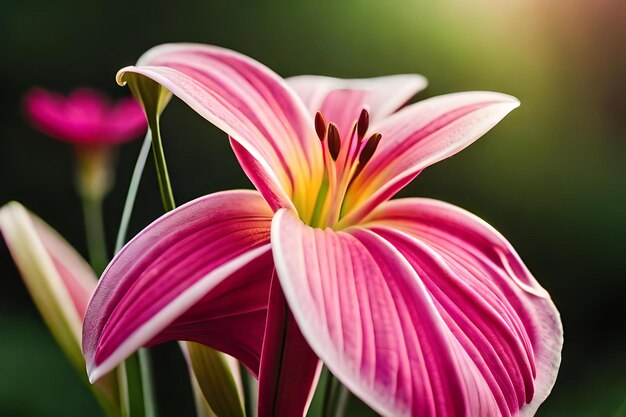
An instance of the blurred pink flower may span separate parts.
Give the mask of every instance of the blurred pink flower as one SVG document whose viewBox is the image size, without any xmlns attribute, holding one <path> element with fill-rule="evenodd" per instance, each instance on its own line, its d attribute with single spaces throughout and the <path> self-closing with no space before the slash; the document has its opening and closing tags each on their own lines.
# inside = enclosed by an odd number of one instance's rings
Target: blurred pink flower
<svg viewBox="0 0 626 417">
<path fill-rule="evenodd" d="M 142 108 L 134 98 L 125 98 L 113 103 L 101 93 L 93 89 L 85 88 L 76 89 L 67 97 L 57 93 L 38 88 L 34 88 L 26 94 L 24 102 L 26 113 L 34 126 L 42 132 L 49 136 L 59 140 L 81 146 L 90 146 L 114 145 L 130 141 L 142 135 L 147 126 Z"/>
</svg>

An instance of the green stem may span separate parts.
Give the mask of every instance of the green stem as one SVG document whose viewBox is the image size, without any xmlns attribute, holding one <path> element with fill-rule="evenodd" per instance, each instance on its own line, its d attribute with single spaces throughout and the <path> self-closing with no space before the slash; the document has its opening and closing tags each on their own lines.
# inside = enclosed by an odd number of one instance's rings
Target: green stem
<svg viewBox="0 0 626 417">
<path fill-rule="evenodd" d="M 335 417 L 344 417 L 346 414 L 348 404 L 350 396 L 350 391 L 342 384 L 338 382 L 338 388 L 336 394 L 335 413 Z"/>
<path fill-rule="evenodd" d="M 152 144 L 155 160 L 160 192 L 164 209 L 167 212 L 172 210 L 176 207 L 166 162 L 162 142 L 160 131 L 159 117 L 155 116 L 150 123 L 150 129 L 153 133 Z"/>
<path fill-rule="evenodd" d="M 122 405 L 126 417 L 156 417 L 157 413 L 150 357 L 148 349 L 140 349 L 137 353 L 128 358 L 123 364 L 124 384 L 120 384 Z M 124 244 L 140 181 L 152 142 L 150 131 L 148 131 L 145 138 L 133 171 L 116 240 L 115 253 L 119 252 Z"/>
<path fill-rule="evenodd" d="M 142 383 L 140 364 L 138 355 L 134 354 L 125 360 L 125 361 L 122 365 L 124 370 L 125 384 L 120 384 L 123 415 L 126 417 L 137 417 L 146 416 L 146 410 L 143 392 L 144 391 Z"/>
<path fill-rule="evenodd" d="M 322 417 L 342 417 L 346 414 L 348 402 L 350 394 L 349 390 L 326 368 L 325 370 L 327 375 L 322 412 Z"/>
<path fill-rule="evenodd" d="M 160 133 L 159 119 L 158 116 L 154 118 L 149 118 L 150 133 L 145 137 L 147 141 L 150 135 L 152 138 L 152 148 L 154 154 L 160 192 L 165 212 L 173 210 L 176 206 L 171 186 Z M 146 417 L 152 417 L 156 416 L 156 410 L 154 398 L 154 390 L 151 384 L 153 378 L 150 364 L 149 353 L 146 349 L 140 349 L 138 354 L 141 368 L 144 385 L 144 402 L 147 404 L 146 409 Z M 143 162 L 140 167 L 143 171 Z"/>
<path fill-rule="evenodd" d="M 153 380 L 154 382 L 152 362 L 149 349 L 143 348 L 138 351 L 139 366 L 142 384 L 142 394 L 146 417 L 157 417 L 158 415 Z"/>
<path fill-rule="evenodd" d="M 324 393 L 323 405 L 322 410 L 322 417 L 332 417 L 332 404 L 334 395 L 335 387 L 338 382 L 332 373 L 325 367 L 326 377 L 326 383 Z"/>
<path fill-rule="evenodd" d="M 93 197 L 82 195 L 81 197 L 84 217 L 86 234 L 90 263 L 97 275 L 100 275 L 108 263 L 108 259 L 102 211 L 102 198 Z"/>
<path fill-rule="evenodd" d="M 112 171 L 112 162 L 114 158 L 114 152 L 111 148 L 90 146 L 76 147 L 76 189 L 80 197 L 82 205 L 89 256 L 92 267 L 98 275 L 102 272 L 108 262 L 108 257 L 106 245 L 105 230 L 103 222 L 102 204 L 105 197 L 110 188 L 113 176 Z"/>
<path fill-rule="evenodd" d="M 129 187 L 117 236 L 115 246 L 115 253 L 119 252 L 125 243 L 128 227 L 136 198 L 137 192 L 145 165 L 151 146 L 152 141 L 150 131 L 148 131 L 143 142 L 142 146 L 133 171 Z"/>
</svg>

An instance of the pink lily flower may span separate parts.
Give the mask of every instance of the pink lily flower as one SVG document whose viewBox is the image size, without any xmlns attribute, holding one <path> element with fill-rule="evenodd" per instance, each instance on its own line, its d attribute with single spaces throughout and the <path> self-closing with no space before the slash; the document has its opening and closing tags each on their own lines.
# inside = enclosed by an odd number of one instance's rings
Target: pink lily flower
<svg viewBox="0 0 626 417">
<path fill-rule="evenodd" d="M 83 350 L 92 382 L 140 347 L 170 340 L 189 340 L 205 344 L 240 359 L 259 380 L 259 416 L 301 416 L 305 413 L 319 374 L 320 359 L 341 382 L 376 411 L 387 416 L 532 416 L 553 387 L 560 361 L 562 328 L 556 307 L 503 236 L 479 218 L 447 203 L 421 198 L 390 199 L 425 168 L 466 148 L 520 104 L 515 98 L 498 93 L 474 92 L 444 95 L 399 108 L 427 83 L 418 75 L 401 75 L 362 80 L 342 80 L 317 76 L 303 76 L 284 80 L 260 63 L 229 50 L 206 45 L 180 44 L 158 46 L 142 56 L 136 66 L 121 69 L 117 81 L 132 83 L 147 77 L 172 93 L 229 135 L 235 155 L 258 191 L 236 190 L 216 193 L 194 200 L 159 218 L 129 242 L 106 269 L 87 310 L 84 326 Z"/>
<path fill-rule="evenodd" d="M 113 103 L 98 91 L 87 88 L 76 89 L 68 97 L 39 88 L 34 88 L 26 94 L 24 101 L 25 111 L 34 126 L 47 135 L 55 139 L 83 147 L 96 147 L 116 145 L 135 139 L 146 131 L 146 123 L 142 108 L 133 98 L 125 98 Z"/>
</svg>

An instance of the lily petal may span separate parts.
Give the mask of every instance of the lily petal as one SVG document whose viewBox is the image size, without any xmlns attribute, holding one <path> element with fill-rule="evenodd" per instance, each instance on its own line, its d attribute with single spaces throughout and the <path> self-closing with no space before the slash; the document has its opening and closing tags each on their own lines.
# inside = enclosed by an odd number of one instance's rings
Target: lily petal
<svg viewBox="0 0 626 417">
<path fill-rule="evenodd" d="M 288 302 L 304 335 L 315 351 L 344 384 L 376 410 L 384 415 L 505 416 L 531 416 L 548 395 L 554 383 L 560 360 L 562 330 L 558 314 L 549 297 L 528 271 L 508 242 L 483 221 L 453 206 L 431 200 L 409 199 L 385 203 L 367 221 L 367 230 L 354 228 L 341 232 L 316 230 L 304 225 L 287 210 L 277 212 L 272 225 L 272 242 L 277 271 Z"/>
<path fill-rule="evenodd" d="M 375 154 L 355 180 L 348 192 L 344 204 L 344 217 L 340 222 L 338 227 L 344 227 L 355 224 L 381 203 L 389 199 L 410 182 L 425 168 L 459 152 L 481 137 L 511 111 L 519 106 L 519 101 L 513 97 L 503 94 L 488 92 L 467 92 L 444 95 L 421 101 L 406 107 L 372 127 L 372 131 L 380 132 L 383 138 Z"/>
<path fill-rule="evenodd" d="M 321 151 L 313 129 L 313 124 L 303 104 L 282 78 L 263 65 L 239 53 L 218 47 L 196 44 L 166 44 L 151 49 L 139 59 L 137 66 L 123 68 L 118 74 L 118 82 L 123 84 L 128 73 L 135 73 L 150 78 L 176 95 L 202 116 L 232 137 L 266 174 L 258 177 L 251 176 L 252 182 L 265 194 L 268 189 L 272 191 L 270 201 L 274 201 L 278 195 L 281 206 L 291 207 L 291 200 L 306 206 L 305 200 L 311 193 L 307 193 L 307 186 L 318 187 L 322 178 Z M 245 168 L 249 162 L 240 158 L 240 162 Z M 245 169 L 249 175 L 252 170 Z"/>
<path fill-rule="evenodd" d="M 417 273 L 399 251 L 375 233 L 361 229 L 339 232 L 315 229 L 305 225 L 287 209 L 276 212 L 272 225 L 272 245 L 277 272 L 288 303 L 303 334 L 313 349 L 334 375 L 356 395 L 380 414 L 398 416 L 497 417 L 497 404 L 487 384 L 440 314 L 433 299 Z"/>
<path fill-rule="evenodd" d="M 142 346 L 173 340 L 185 340 L 201 343 L 240 359 L 256 375 L 258 370 L 270 282 L 273 266 L 269 240 L 269 229 L 272 212 L 259 193 L 252 191 L 227 191 L 206 196 L 188 203 L 162 216 L 141 232 L 122 249 L 105 270 L 87 310 L 83 331 L 83 350 L 92 382 Z"/>
<path fill-rule="evenodd" d="M 511 415 L 532 416 L 551 391 L 555 381 L 560 363 L 563 334 L 559 314 L 546 291 L 535 280 L 509 242 L 483 220 L 455 206 L 436 200 L 411 198 L 391 201 L 382 205 L 367 219 L 372 229 L 394 245 L 411 263 L 431 294 L 441 315 L 487 381 L 498 402 L 502 415 Z"/>
<path fill-rule="evenodd" d="M 81 324 L 89 300 L 97 284 L 96 276 L 84 259 L 55 231 L 40 219 L 16 202 L 11 202 L 0 208 L 0 230 L 35 304 L 55 339 L 83 379 L 85 363 L 81 353 Z M 102 406 L 111 411 L 112 415 L 119 414 L 119 404 L 116 374 L 109 374 L 91 388 Z"/>
<path fill-rule="evenodd" d="M 277 277 L 274 276 L 271 287 L 268 310 L 268 315 L 264 340 L 259 377 L 259 402 L 258 417 L 291 416 L 296 417 L 305 415 L 310 404 L 321 370 L 321 363 L 302 335 L 288 307 Z"/>
<path fill-rule="evenodd" d="M 308 108 L 311 115 L 319 111 L 324 115 L 327 121 L 335 123 L 338 127 L 342 137 L 346 137 L 364 107 L 370 112 L 370 121 L 375 123 L 391 114 L 412 98 L 416 93 L 424 89 L 427 85 L 427 80 L 422 76 L 415 74 L 400 74 L 395 75 L 361 79 L 342 79 L 324 76 L 308 75 L 291 77 L 287 79 L 288 84 L 293 88 Z"/>
</svg>

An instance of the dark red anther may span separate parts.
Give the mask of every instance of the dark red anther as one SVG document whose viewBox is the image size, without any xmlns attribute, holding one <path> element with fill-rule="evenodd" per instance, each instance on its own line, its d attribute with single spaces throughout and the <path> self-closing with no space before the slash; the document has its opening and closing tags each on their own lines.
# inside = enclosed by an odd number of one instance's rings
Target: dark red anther
<svg viewBox="0 0 626 417">
<path fill-rule="evenodd" d="M 369 114 L 367 110 L 366 109 L 362 109 L 357 123 L 357 127 L 358 139 L 361 140 L 363 139 L 368 129 L 369 125 Z"/>
<path fill-rule="evenodd" d="M 317 112 L 314 120 L 315 128 L 317 135 L 321 142 L 322 141 L 323 141 L 326 134 L 326 122 L 323 116 L 320 112 Z"/>
<path fill-rule="evenodd" d="M 364 165 L 370 160 L 376 150 L 379 143 L 382 137 L 381 133 L 375 133 L 369 138 L 359 156 L 359 164 Z"/>
<path fill-rule="evenodd" d="M 340 151 L 341 145 L 341 141 L 339 132 L 337 126 L 332 122 L 328 124 L 328 148 L 332 159 L 336 161 L 338 157 Z"/>
</svg>

